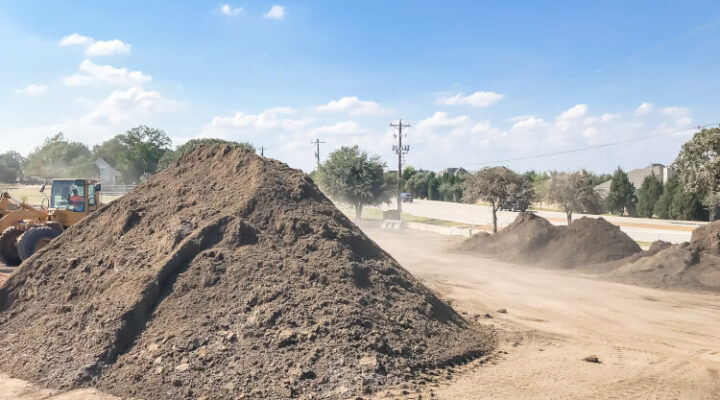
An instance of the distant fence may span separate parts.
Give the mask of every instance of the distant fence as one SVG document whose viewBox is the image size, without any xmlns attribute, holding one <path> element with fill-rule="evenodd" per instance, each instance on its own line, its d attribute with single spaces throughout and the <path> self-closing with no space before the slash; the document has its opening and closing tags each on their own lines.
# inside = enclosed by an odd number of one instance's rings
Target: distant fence
<svg viewBox="0 0 720 400">
<path fill-rule="evenodd" d="M 112 196 L 117 197 L 122 196 L 134 189 L 138 185 L 103 185 L 102 188 L 101 193 L 106 196 Z"/>
</svg>

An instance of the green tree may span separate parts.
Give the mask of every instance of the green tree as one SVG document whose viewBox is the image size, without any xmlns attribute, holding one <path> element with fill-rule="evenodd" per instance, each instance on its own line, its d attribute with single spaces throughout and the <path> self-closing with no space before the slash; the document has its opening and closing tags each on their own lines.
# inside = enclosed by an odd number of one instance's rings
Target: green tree
<svg viewBox="0 0 720 400">
<path fill-rule="evenodd" d="M 462 183 L 464 199 L 469 202 L 475 202 L 479 200 L 485 201 L 490 203 L 493 217 L 493 231 L 497 233 L 497 213 L 502 202 L 507 201 L 511 195 L 512 185 L 516 183 L 517 179 L 517 174 L 505 167 L 486 167 L 467 177 Z"/>
<path fill-rule="evenodd" d="M 562 172 L 552 172 L 547 182 L 547 187 L 546 191 L 548 200 L 550 202 L 558 204 L 562 207 L 566 214 L 568 225 L 572 220 L 572 216 L 575 211 L 580 212 L 597 208 L 600 202 L 600 198 L 598 194 L 594 189 L 591 174 L 584 170 L 581 171 L 568 173 Z"/>
<path fill-rule="evenodd" d="M 117 135 L 109 140 L 94 148 L 96 156 L 102 157 L 117 169 L 123 173 L 123 179 L 127 182 L 138 182 L 157 172 L 159 162 L 163 155 L 170 150 L 171 141 L 165 131 L 142 125 L 129 130 L 124 134 Z"/>
<path fill-rule="evenodd" d="M 198 147 L 214 145 L 228 145 L 234 147 L 242 147 L 253 152 L 255 149 L 250 143 L 244 143 L 213 138 L 201 138 L 199 139 L 192 139 L 177 147 L 175 151 L 167 150 L 158 162 L 158 171 L 164 170 L 177 161 L 181 157 L 188 152 Z"/>
<path fill-rule="evenodd" d="M 663 193 L 658 200 L 655 207 L 655 212 L 660 218 L 667 219 L 692 220 L 700 220 L 705 218 L 705 214 L 698 194 L 685 190 L 681 176 L 675 175 L 668 180 L 664 186 Z"/>
<path fill-rule="evenodd" d="M 39 176 L 47 179 L 61 177 L 96 177 L 98 174 L 98 168 L 94 163 L 94 159 L 91 152 L 87 146 L 79 142 L 67 141 L 62 133 L 59 133 L 54 136 L 47 138 L 42 144 L 29 154 L 25 162 L 23 173 L 26 176 Z"/>
<path fill-rule="evenodd" d="M 0 182 L 9 183 L 14 183 L 23 178 L 22 171 L 23 163 L 25 161 L 21 154 L 15 151 L 9 151 L 0 155 Z"/>
<path fill-rule="evenodd" d="M 609 193 L 606 200 L 608 210 L 623 216 L 627 210 L 628 214 L 634 214 L 635 206 L 637 199 L 635 193 L 635 187 L 629 180 L 627 175 L 619 166 L 612 177 Z"/>
<path fill-rule="evenodd" d="M 655 212 L 655 206 L 663 192 L 663 184 L 653 173 L 645 177 L 641 186 L 638 192 L 637 211 L 639 216 L 647 218 L 652 218 Z"/>
<path fill-rule="evenodd" d="M 430 200 L 436 200 L 440 199 L 438 189 L 440 183 L 437 178 L 435 172 L 430 172 L 428 176 L 427 187 L 427 198 Z"/>
<path fill-rule="evenodd" d="M 704 193 L 708 191 L 720 192 L 720 128 L 716 127 L 708 129 L 704 128 L 698 132 L 687 142 L 682 146 L 681 150 L 673 164 L 673 168 L 682 178 L 687 190 L 694 193 Z"/>
<path fill-rule="evenodd" d="M 526 172 L 525 174 L 517 175 L 515 180 L 510 188 L 510 201 L 524 208 L 530 206 L 535 201 L 537 196 L 533 180 L 535 177 L 534 172 Z"/>
<path fill-rule="evenodd" d="M 388 202 L 392 197 L 394 186 L 386 181 L 384 174 L 385 163 L 376 155 L 370 156 L 356 146 L 351 147 L 343 147 L 331 153 L 326 161 L 320 165 L 317 175 L 317 181 L 321 188 L 332 198 L 352 204 L 355 210 L 356 220 L 361 218 L 363 205 L 377 205 Z"/>
<path fill-rule="evenodd" d="M 428 180 L 430 175 L 430 171 L 419 170 L 414 172 L 410 178 L 406 181 L 405 186 L 407 192 L 411 193 L 414 197 L 419 198 L 427 198 L 428 194 Z"/>
</svg>

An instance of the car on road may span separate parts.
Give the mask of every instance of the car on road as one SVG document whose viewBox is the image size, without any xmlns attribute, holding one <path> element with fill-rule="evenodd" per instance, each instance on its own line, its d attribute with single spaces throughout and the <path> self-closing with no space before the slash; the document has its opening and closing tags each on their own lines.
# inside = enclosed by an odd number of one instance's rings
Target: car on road
<svg viewBox="0 0 720 400">
<path fill-rule="evenodd" d="M 407 203 L 411 203 L 413 202 L 413 198 L 412 194 L 408 193 L 401 193 L 400 197 L 401 195 L 402 202 Z"/>
</svg>

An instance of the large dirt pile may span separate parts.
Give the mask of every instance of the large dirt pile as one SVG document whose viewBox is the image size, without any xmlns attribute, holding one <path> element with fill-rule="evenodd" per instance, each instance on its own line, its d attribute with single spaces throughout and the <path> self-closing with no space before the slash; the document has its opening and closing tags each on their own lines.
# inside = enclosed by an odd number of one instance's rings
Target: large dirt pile
<svg viewBox="0 0 720 400">
<path fill-rule="evenodd" d="M 416 377 L 422 370 L 468 360 L 490 350 L 492 333 L 470 324 L 433 294 L 345 218 L 302 172 L 237 148 L 218 146 L 197 149 L 163 172 L 70 229 L 23 264 L 0 290 L 0 370 L 56 388 L 96 386 L 117 395 L 154 399 L 177 398 L 344 398 Z"/>
<path fill-rule="evenodd" d="M 720 291 L 720 220 L 698 228 L 693 231 L 691 242 L 681 244 L 657 246 L 654 254 L 650 253 L 646 256 L 622 266 L 609 273 L 608 277 L 623 282 L 656 287 L 693 290 Z"/>
<path fill-rule="evenodd" d="M 478 252 L 495 256 L 506 261 L 520 263 L 537 264 L 557 268 L 570 268 L 584 265 L 607 262 L 624 258 L 641 251 L 640 247 L 629 237 L 616 226 L 611 224 L 602 218 L 592 218 L 584 217 L 575 220 L 568 226 L 554 226 L 543 218 L 531 213 L 520 213 L 514 222 L 494 235 L 482 233 L 473 236 L 460 245 L 459 250 Z"/>
</svg>

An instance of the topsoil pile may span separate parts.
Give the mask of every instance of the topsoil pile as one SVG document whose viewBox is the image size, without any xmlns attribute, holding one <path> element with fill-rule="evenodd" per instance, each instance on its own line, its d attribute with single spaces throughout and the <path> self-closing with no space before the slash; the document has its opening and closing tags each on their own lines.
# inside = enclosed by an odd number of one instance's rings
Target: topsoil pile
<svg viewBox="0 0 720 400">
<path fill-rule="evenodd" d="M 347 398 L 416 377 L 423 371 L 472 359 L 490 350 L 493 334 L 469 323 L 433 294 L 358 229 L 323 196 L 307 176 L 276 161 L 265 159 L 239 148 L 216 146 L 195 150 L 168 169 L 76 225 L 24 263 L 0 290 L 0 368 L 11 375 L 60 389 L 92 385 L 116 395 L 155 399 L 178 398 Z"/>
<path fill-rule="evenodd" d="M 710 291 L 720 291 L 720 220 L 695 229 L 692 234 L 691 242 L 672 245 L 666 243 L 658 244 L 654 243 L 647 255 L 624 265 L 610 272 L 609 277 L 623 282 L 655 287 Z"/>
<path fill-rule="evenodd" d="M 543 265 L 556 268 L 571 268 L 584 265 L 607 262 L 625 258 L 641 251 L 640 246 L 616 226 L 611 224 L 602 218 L 593 218 L 583 217 L 573 221 L 567 226 L 554 226 L 543 218 L 531 213 L 520 213 L 514 222 L 494 235 L 482 233 L 473 236 L 460 245 L 460 250 L 475 251 L 496 256 L 500 259 L 511 262 Z"/>
</svg>

